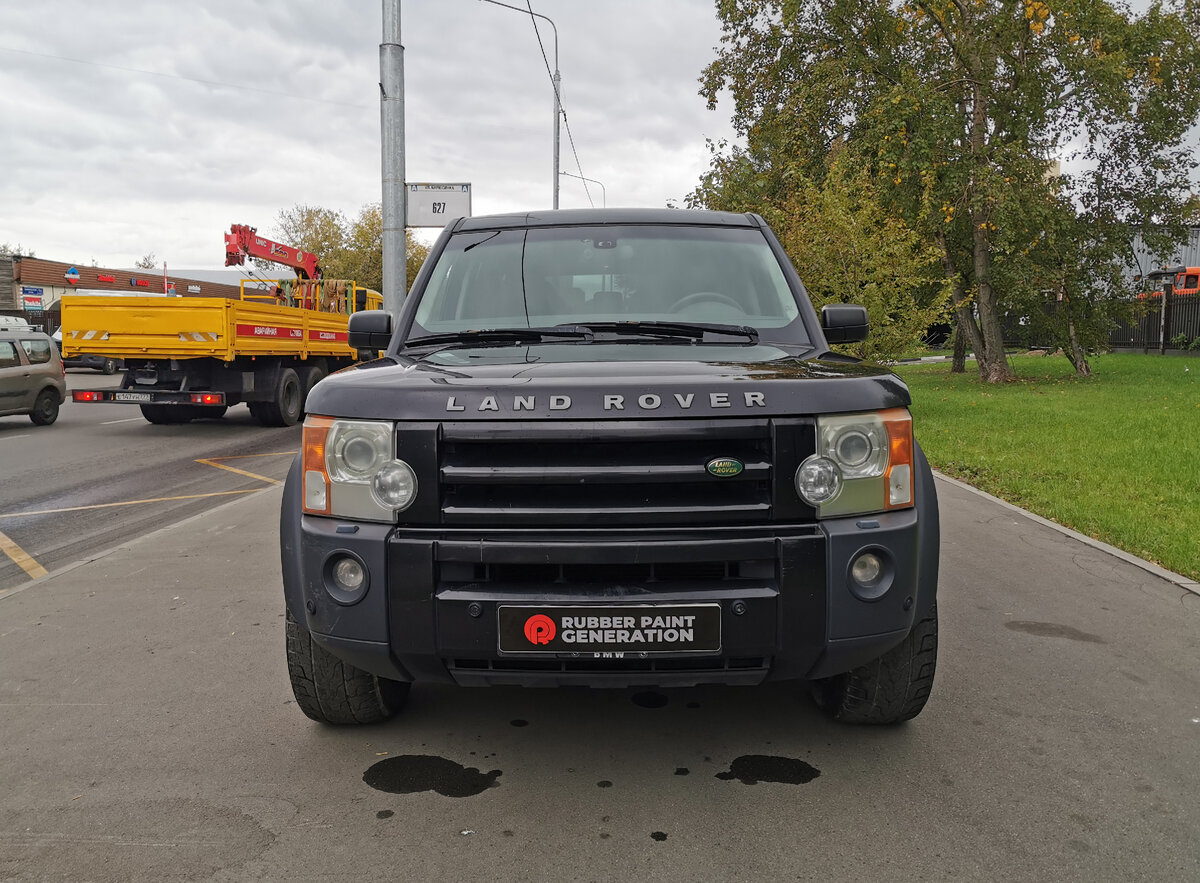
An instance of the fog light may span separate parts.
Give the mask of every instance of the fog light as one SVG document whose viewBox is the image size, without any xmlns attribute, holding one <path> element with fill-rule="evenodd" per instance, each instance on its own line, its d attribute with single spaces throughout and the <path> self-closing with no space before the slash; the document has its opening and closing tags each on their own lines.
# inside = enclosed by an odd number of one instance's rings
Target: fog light
<svg viewBox="0 0 1200 883">
<path fill-rule="evenodd" d="M 356 604 L 364 599 L 369 589 L 370 575 L 366 566 L 358 556 L 345 550 L 336 550 L 325 559 L 322 569 L 324 586 L 329 596 L 340 605 L 349 606 Z"/>
<path fill-rule="evenodd" d="M 813 455 L 805 460 L 797 470 L 795 477 L 795 488 L 800 497 L 810 505 L 816 507 L 835 498 L 841 489 L 842 480 L 841 469 L 830 459 Z"/>
<path fill-rule="evenodd" d="M 852 566 L 851 573 L 854 580 L 861 585 L 870 586 L 878 580 L 882 572 L 883 566 L 882 562 L 877 555 L 871 552 L 867 552 L 857 557 Z"/>
<path fill-rule="evenodd" d="M 336 562 L 331 571 L 333 580 L 337 587 L 346 592 L 357 592 L 364 584 L 366 576 L 363 566 L 355 558 L 343 557 Z"/>
<path fill-rule="evenodd" d="M 408 464 L 401 460 L 393 460 L 383 464 L 373 478 L 371 484 L 373 495 L 381 505 L 398 510 L 404 510 L 412 504 L 417 491 L 417 480 L 414 472 Z"/>
<path fill-rule="evenodd" d="M 847 585 L 851 593 L 860 600 L 868 602 L 878 601 L 886 595 L 895 580 L 895 566 L 889 554 L 879 547 L 859 551 L 850 563 Z"/>
</svg>

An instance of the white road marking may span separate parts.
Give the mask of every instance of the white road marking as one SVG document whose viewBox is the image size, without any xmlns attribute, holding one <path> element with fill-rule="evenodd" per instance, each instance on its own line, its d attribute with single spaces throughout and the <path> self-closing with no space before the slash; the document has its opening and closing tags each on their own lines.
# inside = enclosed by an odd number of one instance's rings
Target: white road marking
<svg viewBox="0 0 1200 883">
<path fill-rule="evenodd" d="M 144 417 L 137 417 L 135 418 L 126 418 L 118 420 L 108 421 L 103 422 L 99 425 L 111 425 L 130 422 L 139 422 L 144 421 Z"/>
</svg>

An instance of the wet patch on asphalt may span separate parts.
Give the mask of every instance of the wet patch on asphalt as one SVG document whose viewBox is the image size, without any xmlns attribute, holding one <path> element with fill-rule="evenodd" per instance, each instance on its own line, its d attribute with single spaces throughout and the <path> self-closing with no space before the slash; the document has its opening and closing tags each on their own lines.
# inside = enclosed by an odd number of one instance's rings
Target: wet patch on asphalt
<svg viewBox="0 0 1200 883">
<path fill-rule="evenodd" d="M 383 760 L 372 765 L 363 775 L 363 781 L 372 788 L 390 793 L 406 794 L 430 791 L 449 797 L 467 797 L 476 795 L 499 784 L 496 780 L 502 775 L 502 771 L 495 770 L 485 773 L 474 767 L 467 768 L 446 758 L 424 755 L 402 755 Z"/>
<path fill-rule="evenodd" d="M 1005 623 L 1005 627 L 1011 630 L 1040 637 L 1054 637 L 1089 643 L 1106 644 L 1107 642 L 1098 636 L 1084 632 L 1069 626 L 1052 623 L 1029 621 L 1009 621 Z"/>
<path fill-rule="evenodd" d="M 808 784 L 820 775 L 820 771 L 804 761 L 792 758 L 762 755 L 743 755 L 733 761 L 728 771 L 716 774 L 716 778 L 724 780 L 736 780 L 748 785 L 753 785 L 763 782 L 786 784 Z"/>
<path fill-rule="evenodd" d="M 644 708 L 660 708 L 668 705 L 668 697 L 660 693 L 649 691 L 636 693 L 632 697 L 633 703 Z"/>
</svg>

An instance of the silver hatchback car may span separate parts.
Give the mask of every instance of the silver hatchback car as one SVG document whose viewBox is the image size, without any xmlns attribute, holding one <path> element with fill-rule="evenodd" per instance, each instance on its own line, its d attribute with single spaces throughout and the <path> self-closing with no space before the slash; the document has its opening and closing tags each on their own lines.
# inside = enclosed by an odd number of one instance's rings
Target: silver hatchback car
<svg viewBox="0 0 1200 883">
<path fill-rule="evenodd" d="M 0 326 L 0 417 L 17 414 L 27 414 L 35 425 L 49 425 L 55 422 L 66 394 L 65 371 L 58 348 L 48 334 L 28 328 Z"/>
</svg>

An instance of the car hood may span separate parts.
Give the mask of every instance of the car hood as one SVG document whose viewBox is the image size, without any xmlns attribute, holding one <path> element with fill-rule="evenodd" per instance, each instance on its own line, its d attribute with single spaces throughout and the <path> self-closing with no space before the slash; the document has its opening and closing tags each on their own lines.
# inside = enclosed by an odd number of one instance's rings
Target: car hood
<svg viewBox="0 0 1200 883">
<path fill-rule="evenodd" d="M 311 390 L 306 407 L 309 413 L 338 417 L 416 421 L 716 417 L 742 417 L 852 412 L 907 406 L 911 400 L 906 385 L 886 369 L 868 364 L 804 358 L 770 345 L 556 344 L 459 348 L 363 363 L 331 375 Z"/>
</svg>

